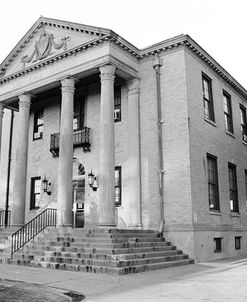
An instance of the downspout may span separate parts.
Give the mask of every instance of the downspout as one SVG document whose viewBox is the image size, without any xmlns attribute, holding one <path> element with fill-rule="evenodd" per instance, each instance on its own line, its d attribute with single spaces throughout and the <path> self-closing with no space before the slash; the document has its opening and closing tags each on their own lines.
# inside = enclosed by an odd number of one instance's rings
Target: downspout
<svg viewBox="0 0 247 302">
<path fill-rule="evenodd" d="M 11 159 L 12 149 L 12 148 L 13 130 L 14 110 L 11 110 L 10 131 L 9 134 L 9 143 L 8 156 L 8 160 L 7 177 L 7 182 L 6 195 L 5 212 L 5 228 L 7 228 L 10 223 L 8 214 L 9 204 L 9 193 L 10 181 L 11 163 L 12 157 Z"/>
<path fill-rule="evenodd" d="M 159 183 L 160 205 L 160 218 L 159 231 L 161 237 L 163 234 L 165 220 L 164 222 L 164 169 L 163 148 L 163 132 L 162 128 L 164 120 L 162 118 L 161 96 L 160 75 L 160 68 L 163 64 L 162 60 L 158 57 L 158 54 L 156 54 L 153 62 L 153 66 L 155 70 L 156 74 L 156 89 L 157 111 L 157 121 L 158 139 L 159 169 L 158 173 L 159 175 Z"/>
</svg>

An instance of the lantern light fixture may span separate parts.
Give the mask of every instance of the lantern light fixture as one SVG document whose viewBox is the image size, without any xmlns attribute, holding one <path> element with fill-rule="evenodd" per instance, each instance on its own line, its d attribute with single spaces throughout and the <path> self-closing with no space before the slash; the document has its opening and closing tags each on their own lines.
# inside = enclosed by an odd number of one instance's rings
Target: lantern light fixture
<svg viewBox="0 0 247 302">
<path fill-rule="evenodd" d="M 45 176 L 42 181 L 42 188 L 45 193 L 47 193 L 47 195 L 51 195 L 51 191 L 50 188 L 51 184 L 47 179 Z"/>
<path fill-rule="evenodd" d="M 91 171 L 88 175 L 88 183 L 90 187 L 91 187 L 93 191 L 97 191 L 98 187 L 97 183 L 97 179 L 95 175 L 93 174 L 92 169 Z"/>
</svg>

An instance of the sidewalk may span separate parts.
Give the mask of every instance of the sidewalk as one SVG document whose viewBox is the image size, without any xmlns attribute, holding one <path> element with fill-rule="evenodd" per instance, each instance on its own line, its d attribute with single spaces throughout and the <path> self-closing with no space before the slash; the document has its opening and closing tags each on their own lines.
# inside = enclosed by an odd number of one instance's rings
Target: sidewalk
<svg viewBox="0 0 247 302">
<path fill-rule="evenodd" d="M 247 276 L 247 259 L 233 259 L 228 260 L 189 265 L 135 274 L 121 276 L 117 276 L 102 274 L 84 273 L 56 270 L 40 269 L 28 267 L 0 264 L 0 290 L 3 280 L 21 281 L 26 283 L 30 288 L 30 283 L 37 284 L 43 288 L 53 291 L 55 298 L 55 293 L 60 294 L 67 293 L 70 291 L 86 296 L 85 301 L 156 301 L 180 302 L 188 301 L 192 302 L 205 301 L 226 301 L 226 299 L 236 302 L 247 302 L 247 296 L 246 284 Z"/>
</svg>

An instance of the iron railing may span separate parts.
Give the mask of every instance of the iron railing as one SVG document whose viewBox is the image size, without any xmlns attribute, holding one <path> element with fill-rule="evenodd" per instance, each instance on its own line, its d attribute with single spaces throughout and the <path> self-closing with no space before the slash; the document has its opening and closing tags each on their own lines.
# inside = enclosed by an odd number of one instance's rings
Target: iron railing
<svg viewBox="0 0 247 302">
<path fill-rule="evenodd" d="M 42 212 L 18 230 L 13 234 L 12 233 L 11 252 L 11 256 L 20 249 L 42 231 L 47 227 L 51 226 L 52 227 L 56 227 L 57 217 L 57 209 L 48 208 Z"/>
<path fill-rule="evenodd" d="M 85 128 L 78 130 L 74 130 L 73 135 L 73 146 L 76 147 L 82 147 L 84 152 L 88 152 L 90 151 L 91 141 L 90 143 L 91 137 L 91 129 L 87 127 L 83 127 Z M 59 149 L 60 137 L 60 133 L 53 133 L 52 135 L 51 133 L 50 144 L 50 151 L 54 157 L 55 157 L 59 156 Z"/>
<path fill-rule="evenodd" d="M 10 227 L 10 221 L 11 215 L 11 211 L 1 210 L 0 211 L 0 227 L 4 226 L 6 227 Z"/>
</svg>

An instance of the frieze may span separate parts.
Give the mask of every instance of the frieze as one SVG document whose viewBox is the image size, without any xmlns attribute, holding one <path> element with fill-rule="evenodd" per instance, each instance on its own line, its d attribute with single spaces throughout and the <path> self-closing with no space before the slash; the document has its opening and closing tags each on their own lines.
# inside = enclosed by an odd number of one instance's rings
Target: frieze
<svg viewBox="0 0 247 302">
<path fill-rule="evenodd" d="M 55 43 L 53 34 L 50 34 L 45 31 L 45 29 L 43 29 L 39 38 L 35 43 L 33 52 L 30 56 L 26 55 L 21 58 L 21 62 L 23 63 L 23 67 L 25 68 L 25 64 L 30 62 L 34 63 L 40 60 L 47 58 L 48 56 L 53 54 L 52 49 L 58 50 L 62 48 L 66 51 L 67 49 L 67 44 L 70 40 L 69 36 L 62 38 L 60 42 L 59 43 Z"/>
</svg>

